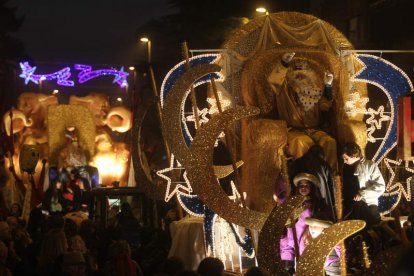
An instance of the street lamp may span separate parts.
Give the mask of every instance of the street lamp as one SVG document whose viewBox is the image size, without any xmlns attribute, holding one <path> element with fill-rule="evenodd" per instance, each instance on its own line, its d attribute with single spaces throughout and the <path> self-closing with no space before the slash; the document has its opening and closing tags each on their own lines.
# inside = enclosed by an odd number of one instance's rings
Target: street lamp
<svg viewBox="0 0 414 276">
<path fill-rule="evenodd" d="M 144 43 L 149 42 L 149 39 L 146 37 L 141 37 L 140 40 L 142 42 L 146 42 Z"/>
<path fill-rule="evenodd" d="M 141 42 L 146 43 L 147 43 L 147 55 L 148 63 L 151 64 L 151 40 L 147 37 L 141 37 L 140 40 Z"/>
<path fill-rule="evenodd" d="M 151 80 L 152 88 L 154 96 L 158 99 L 157 104 L 157 108 L 159 119 L 160 124 L 162 127 L 162 113 L 161 104 L 159 99 L 157 87 L 154 73 L 152 64 L 151 49 L 152 44 L 150 39 L 146 37 L 142 37 L 141 36 L 140 41 L 147 44 L 147 59 L 149 70 Z M 169 147 L 165 139 L 163 139 L 167 157 L 167 160 L 169 160 L 171 155 Z"/>
<path fill-rule="evenodd" d="M 265 15 L 268 15 L 269 13 L 266 8 L 262 7 L 258 7 L 257 9 L 256 7 L 256 12 L 263 13 L 265 13 Z"/>
<path fill-rule="evenodd" d="M 135 67 L 134 66 L 130 66 L 129 69 L 130 71 L 134 71 L 135 69 Z"/>
<path fill-rule="evenodd" d="M 53 90 L 52 94 L 55 95 L 57 95 L 59 92 L 60 91 L 56 89 L 54 90 Z"/>
</svg>

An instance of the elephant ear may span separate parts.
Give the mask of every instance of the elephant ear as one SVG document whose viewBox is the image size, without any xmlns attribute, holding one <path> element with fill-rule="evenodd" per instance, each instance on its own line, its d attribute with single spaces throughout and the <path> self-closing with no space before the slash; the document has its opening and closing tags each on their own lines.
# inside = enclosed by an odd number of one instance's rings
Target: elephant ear
<svg viewBox="0 0 414 276">
<path fill-rule="evenodd" d="M 109 128 L 113 131 L 123 133 L 131 129 L 132 125 L 132 115 L 131 111 L 124 107 L 120 106 L 111 109 L 108 114 L 106 119 L 106 123 Z"/>
<path fill-rule="evenodd" d="M 29 127 L 33 125 L 33 123 L 32 119 L 28 119 L 21 110 L 12 109 L 4 114 L 3 117 L 3 122 L 7 135 L 10 136 L 11 130 L 11 121 L 13 121 L 13 134 L 17 133 L 23 130 L 25 126 L 26 127 Z M 12 117 L 10 117 L 10 112 L 12 113 Z"/>
</svg>

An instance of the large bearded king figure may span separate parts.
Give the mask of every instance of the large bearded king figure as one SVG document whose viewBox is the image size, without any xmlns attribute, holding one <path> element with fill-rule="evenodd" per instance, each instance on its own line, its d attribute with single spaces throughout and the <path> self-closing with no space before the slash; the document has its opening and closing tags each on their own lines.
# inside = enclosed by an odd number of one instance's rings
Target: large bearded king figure
<svg viewBox="0 0 414 276">
<path fill-rule="evenodd" d="M 279 118 L 285 121 L 289 129 L 288 136 L 288 144 L 287 153 L 296 159 L 302 156 L 314 144 L 318 144 L 322 146 L 325 152 L 327 161 L 335 172 L 337 169 L 337 160 L 336 141 L 324 131 L 321 130 L 326 118 L 322 115 L 331 109 L 332 103 L 332 87 L 333 75 L 327 71 L 323 77 L 315 68 L 319 66 L 313 61 L 300 58 L 294 58 L 295 53 L 287 53 L 283 55 L 282 59 L 273 69 L 267 79 L 273 91 L 276 95 L 276 106 Z"/>
</svg>

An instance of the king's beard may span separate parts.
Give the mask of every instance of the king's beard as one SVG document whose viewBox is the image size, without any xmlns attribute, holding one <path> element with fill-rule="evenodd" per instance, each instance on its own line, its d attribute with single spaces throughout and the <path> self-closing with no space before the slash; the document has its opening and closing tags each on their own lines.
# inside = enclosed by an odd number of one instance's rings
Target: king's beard
<svg viewBox="0 0 414 276">
<path fill-rule="evenodd" d="M 288 73 L 287 77 L 287 81 L 290 88 L 294 94 L 296 100 L 305 111 L 308 111 L 314 107 L 319 101 L 322 95 L 322 91 L 323 87 L 320 80 L 317 75 L 315 71 L 311 70 L 296 70 Z"/>
</svg>

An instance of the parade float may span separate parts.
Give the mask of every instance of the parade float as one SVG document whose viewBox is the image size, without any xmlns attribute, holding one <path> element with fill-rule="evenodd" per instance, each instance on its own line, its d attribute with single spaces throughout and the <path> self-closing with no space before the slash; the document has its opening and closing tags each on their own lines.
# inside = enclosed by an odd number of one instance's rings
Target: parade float
<svg viewBox="0 0 414 276">
<path fill-rule="evenodd" d="M 100 173 L 95 186 L 120 181 L 124 186 L 128 177 L 129 147 L 124 144 L 112 142 L 109 131 L 126 132 L 132 127 L 132 161 L 137 187 L 152 199 L 169 201 L 175 199 L 188 216 L 170 226 L 173 242 L 169 255 L 182 257 L 189 269 L 194 268 L 204 256 L 216 256 L 223 260 L 226 269 L 241 272 L 246 266 L 255 264 L 268 270 L 273 275 L 287 275 L 280 260 L 279 239 L 292 215 L 304 199 L 299 196 L 291 196 L 282 204 L 276 204 L 274 199 L 275 183 L 283 183 L 283 189 L 288 196 L 291 190 L 288 167 L 289 159 L 300 157 L 307 149 L 302 136 L 292 136 L 292 127 L 298 127 L 294 123 L 281 119 L 298 111 L 282 110 L 290 104 L 277 100 L 274 86 L 281 91 L 291 89 L 288 82 L 276 84 L 275 68 L 285 53 L 294 52 L 297 65 L 313 80 L 313 84 L 299 100 L 306 109 L 312 109 L 320 97 L 321 85 L 325 72 L 332 73 L 332 105 L 318 122 L 329 135 L 328 162 L 335 172 L 339 171 L 340 146 L 347 142 L 356 142 L 366 153 L 366 157 L 379 164 L 387 181 L 386 190 L 380 199 L 379 209 L 382 215 L 389 215 L 402 201 L 411 202 L 411 175 L 402 180 L 399 171 L 414 172 L 411 142 L 411 98 L 406 96 L 413 91 L 411 80 L 398 66 L 376 55 L 354 49 L 352 45 L 335 27 L 313 16 L 294 12 L 280 12 L 259 17 L 237 29 L 228 37 L 220 50 L 185 50 L 183 61 L 174 66 L 165 77 L 159 91 L 153 86 L 156 97 L 140 106 L 135 115 L 133 125 L 130 111 L 123 106 L 112 107 L 104 95 L 95 93 L 82 97 L 73 96 L 66 105 L 59 104 L 56 96 L 37 93 L 24 93 L 19 96 L 17 107 L 4 114 L 3 123 L 12 146 L 6 166 L 11 169 L 16 179 L 24 178 L 23 171 L 31 175 L 22 190 L 28 190 L 29 182 L 44 183 L 46 171 L 57 172 L 64 167 L 87 167 L 92 176 Z M 310 243 L 296 264 L 297 275 L 323 275 L 324 261 L 337 243 L 344 249 L 344 240 L 364 228 L 366 222 L 359 220 L 343 220 L 341 196 L 342 184 L 339 175 L 335 180 L 336 199 L 333 203 L 337 220 L 324 234 Z M 140 146 L 141 130 L 147 111 L 157 107 L 163 134 L 166 155 L 171 164 L 165 168 L 158 168 L 155 175 Z M 68 67 L 47 75 L 40 75 L 27 63 L 21 63 L 21 76 L 27 82 L 56 81 L 59 85 L 74 85 L 72 68 Z M 78 84 L 101 74 L 115 76 L 114 83 L 123 86 L 127 85 L 124 69 L 93 70 L 90 66 L 76 64 Z M 365 261 L 365 275 L 375 275 L 380 270 L 391 268 L 383 266 L 382 258 L 395 256 L 367 252 L 366 246 L 361 243 L 361 263 Z M 213 156 L 220 146 L 225 146 L 229 155 L 227 164 L 213 162 Z M 384 95 L 372 101 L 369 91 L 373 85 Z M 342 255 L 341 272 L 346 273 L 345 257 Z M 36 162 L 26 166 L 33 160 L 25 155 L 35 155 Z M 202 103 L 195 93 L 205 93 Z"/>
<path fill-rule="evenodd" d="M 324 149 L 333 170 L 338 171 L 338 161 L 341 156 L 340 147 L 348 142 L 356 142 L 366 153 L 366 157 L 379 164 L 386 181 L 386 190 L 379 200 L 379 209 L 383 216 L 389 215 L 402 201 L 411 202 L 411 176 L 405 178 L 395 171 L 413 171 L 411 149 L 409 96 L 413 89 L 411 80 L 398 66 L 369 51 L 357 51 L 347 39 L 330 24 L 310 15 L 290 12 L 281 12 L 260 17 L 251 21 L 235 31 L 228 37 L 221 50 L 191 50 L 191 57 L 184 55 L 184 60 L 173 67 L 164 79 L 159 93 L 162 110 L 162 126 L 164 138 L 170 150 L 170 166 L 157 172 L 158 176 L 167 182 L 165 202 L 175 197 L 189 215 L 203 218 L 197 222 L 192 218 L 182 220 L 174 226 L 173 246 L 169 254 L 187 259 L 193 253 L 183 253 L 181 249 L 198 243 L 200 238 L 184 239 L 182 233 L 202 228 L 204 232 L 204 252 L 192 247 L 197 256 L 216 256 L 223 260 L 227 269 L 241 271 L 246 258 L 251 258 L 274 275 L 283 275 L 287 273 L 280 260 L 279 239 L 288 220 L 303 199 L 291 196 L 284 204 L 274 206 L 275 181 L 281 177 L 285 192 L 290 193 L 287 159 L 301 156 L 297 152 L 304 143 L 300 138 L 290 135 L 293 123 L 277 118 L 284 112 L 297 118 L 293 111 L 283 111 L 290 103 L 278 101 L 274 94 L 271 80 L 277 64 L 285 53 L 294 52 L 298 65 L 307 70 L 317 86 L 327 71 L 332 73 L 333 105 L 324 117 L 329 123 L 325 130 L 334 141 Z M 344 240 L 364 228 L 366 222 L 359 220 L 343 220 L 341 192 L 344 188 L 338 175 L 335 179 L 335 210 L 337 221 L 325 234 L 311 243 L 296 264 L 297 275 L 323 275 L 324 260 L 338 243 L 344 249 Z M 391 268 L 382 264 L 385 254 L 368 253 L 366 243 L 360 243 L 360 262 L 365 268 L 364 273 L 375 275 L 379 270 Z M 225 144 L 230 156 L 228 165 L 213 163 L 213 156 L 219 143 Z M 156 198 L 156 188 L 143 172 L 136 179 L 148 193 Z M 306 109 L 315 104 L 311 97 L 299 96 L 299 101 Z M 305 92 L 316 98 L 321 89 L 316 86 Z M 141 159 L 135 159 L 134 164 L 135 171 L 143 171 Z M 231 188 L 225 188 L 222 181 L 232 175 Z M 341 272 L 346 273 L 345 257 L 341 256 Z M 205 101 L 201 102 L 195 93 L 206 93 Z M 280 88 L 289 89 L 289 79 Z M 236 250 L 225 244 L 237 244 Z M 375 86 L 376 90 L 369 92 Z"/>
<path fill-rule="evenodd" d="M 128 73 L 114 68 L 101 68 L 94 71 L 90 65 L 75 64 L 73 68 L 69 66 L 52 73 L 43 73 L 46 69 L 33 67 L 27 62 L 21 62 L 19 78 L 29 87 L 44 86 L 48 82 L 55 86 L 51 94 L 40 93 L 42 91 L 24 92 L 18 97 L 16 106 L 3 115 L 3 125 L 6 135 L 4 142 L 7 146 L 5 167 L 9 168 L 10 176 L 3 193 L 8 203 L 25 201 L 26 216 L 31 207 L 35 206 L 41 202 L 43 193 L 48 187 L 50 182 L 56 180 L 61 170 L 74 171 L 85 179 L 88 190 L 101 186 L 110 186 L 115 182 L 122 186 L 127 186 L 130 158 L 130 144 L 122 141 L 113 140 L 114 134 L 128 132 L 132 126 L 132 113 L 129 108 L 118 102 L 116 106 L 112 106 L 109 96 L 104 93 L 92 92 L 81 96 L 73 95 L 65 95 L 67 100 L 63 105 L 61 101 L 65 88 L 75 89 L 91 79 L 100 78 L 107 76 L 113 78 L 112 86 L 118 86 L 124 88 L 128 86 Z"/>
</svg>

